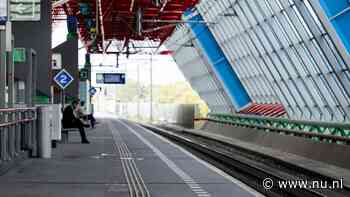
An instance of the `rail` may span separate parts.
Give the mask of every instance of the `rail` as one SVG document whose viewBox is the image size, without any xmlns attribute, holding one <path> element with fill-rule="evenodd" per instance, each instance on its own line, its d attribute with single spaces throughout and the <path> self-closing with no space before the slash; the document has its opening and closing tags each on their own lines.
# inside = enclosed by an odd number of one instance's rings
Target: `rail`
<svg viewBox="0 0 350 197">
<path fill-rule="evenodd" d="M 25 151 L 30 151 L 31 155 L 35 155 L 37 150 L 37 136 L 36 132 L 37 108 L 9 108 L 7 109 L 0 109 L 0 163 L 2 162 L 11 160 L 15 158 Z"/>
<path fill-rule="evenodd" d="M 346 144 L 350 144 L 350 123 L 319 122 L 313 121 L 303 121 L 293 120 L 278 118 L 272 118 L 256 116 L 243 115 L 221 114 L 210 113 L 207 118 L 194 119 L 197 121 L 203 120 L 217 122 L 223 124 L 228 124 L 238 126 L 253 128 L 264 131 L 268 132 L 272 132 L 289 135 L 307 138 L 316 141 L 321 141 L 331 143 Z"/>
<path fill-rule="evenodd" d="M 140 124 L 141 126 L 173 141 L 186 148 L 196 155 L 224 171 L 230 175 L 240 180 L 254 189 L 267 196 L 273 196 L 277 197 L 282 196 L 293 196 L 314 197 L 335 196 L 344 197 L 350 195 L 350 190 L 348 185 L 344 184 L 342 189 L 332 189 L 328 188 L 316 189 L 305 187 L 307 188 L 302 188 L 285 189 L 278 187 L 273 187 L 269 189 L 265 189 L 263 186 L 263 180 L 267 177 L 271 178 L 276 183 L 281 181 L 294 180 L 299 180 L 303 179 L 308 180 L 323 180 L 327 182 L 338 180 L 338 177 L 333 177 L 318 173 L 318 172 L 304 168 L 277 158 L 258 152 L 208 136 L 193 132 L 184 130 L 175 130 L 168 128 L 161 128 L 157 126 L 145 124 Z"/>
</svg>

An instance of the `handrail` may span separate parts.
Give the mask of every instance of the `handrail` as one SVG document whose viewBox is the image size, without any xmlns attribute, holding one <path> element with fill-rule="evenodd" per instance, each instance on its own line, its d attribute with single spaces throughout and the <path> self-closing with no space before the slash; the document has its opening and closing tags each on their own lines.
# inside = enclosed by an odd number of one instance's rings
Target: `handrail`
<svg viewBox="0 0 350 197">
<path fill-rule="evenodd" d="M 24 111 L 34 111 L 37 109 L 34 107 L 30 107 L 26 108 L 4 108 L 0 109 L 0 113 L 3 112 L 9 112 Z"/>
<path fill-rule="evenodd" d="M 10 121 L 4 122 L 0 122 L 0 128 L 13 126 L 14 125 L 21 123 L 29 122 L 34 121 L 37 119 L 36 108 L 34 107 L 30 107 L 26 108 L 14 108 L 0 109 L 0 116 L 6 116 L 10 115 L 14 113 L 26 113 L 31 112 L 31 113 L 30 117 L 26 116 L 27 117 L 22 117 L 22 119 L 8 120 Z"/>
<path fill-rule="evenodd" d="M 218 122 L 224 124 L 230 124 L 253 128 L 256 128 L 261 130 L 270 131 L 289 134 L 298 136 L 311 138 L 320 141 L 327 139 L 333 142 L 344 142 L 350 145 L 350 123 L 319 122 L 313 121 L 307 121 L 291 120 L 283 118 L 278 118 L 264 117 L 245 115 L 222 114 L 214 113 L 210 113 L 207 118 L 194 120 L 205 120 Z"/>
<path fill-rule="evenodd" d="M 228 117 L 241 118 L 255 120 L 271 121 L 282 122 L 286 122 L 292 124 L 303 124 L 313 126 L 332 127 L 334 127 L 346 129 L 350 129 L 350 123 L 346 123 L 328 122 L 329 121 L 324 122 L 319 121 L 299 120 L 295 120 L 283 118 L 281 118 L 265 117 L 252 115 L 240 114 L 232 114 L 214 113 L 210 113 L 209 112 L 208 117 L 219 116 L 224 116 Z"/>
<path fill-rule="evenodd" d="M 15 125 L 19 123 L 22 123 L 34 121 L 37 119 L 35 118 L 29 118 L 25 119 L 14 121 L 4 123 L 0 123 L 0 128 L 5 127 L 7 127 Z"/>
<path fill-rule="evenodd" d="M 0 109 L 0 112 L 14 112 L 17 110 L 15 109 L 10 108 L 6 109 Z"/>
<path fill-rule="evenodd" d="M 0 133 L 2 137 L 0 140 L 0 162 L 4 161 L 8 161 L 18 156 L 22 152 L 27 150 L 31 150 L 31 154 L 35 155 L 37 150 L 37 138 L 36 121 L 38 117 L 37 114 L 37 109 L 34 107 L 25 107 L 23 108 L 12 108 L 0 109 L 0 116 L 1 120 L 0 123 Z"/>
<path fill-rule="evenodd" d="M 309 132 L 292 130 L 292 129 L 275 128 L 267 126 L 260 126 L 256 127 L 253 125 L 248 124 L 244 123 L 230 123 L 223 121 L 207 118 L 198 118 L 193 120 L 198 121 L 207 121 L 216 122 L 222 124 L 230 124 L 237 125 L 243 127 L 247 127 L 259 129 L 267 130 L 270 132 L 278 133 L 280 134 L 284 133 L 284 134 L 296 136 L 301 137 L 313 138 L 313 139 L 317 138 L 319 141 L 323 141 L 327 140 L 331 142 L 343 142 L 346 144 L 350 144 L 350 138 L 346 137 L 338 136 L 334 136 L 325 134 L 313 133 Z"/>
</svg>

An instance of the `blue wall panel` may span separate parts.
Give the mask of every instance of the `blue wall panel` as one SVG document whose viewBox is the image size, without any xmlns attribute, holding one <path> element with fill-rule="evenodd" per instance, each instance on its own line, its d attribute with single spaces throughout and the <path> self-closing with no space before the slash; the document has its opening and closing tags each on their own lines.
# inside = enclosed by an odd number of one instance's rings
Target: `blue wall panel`
<svg viewBox="0 0 350 197">
<path fill-rule="evenodd" d="M 350 53 L 350 27 L 349 23 L 350 19 L 350 1 L 348 0 L 320 0 L 320 3 L 329 18 L 330 18 L 339 14 L 340 15 L 331 20 L 331 22 L 333 26 L 337 32 L 348 52 Z"/>
<path fill-rule="evenodd" d="M 237 75 L 230 65 L 230 63 L 224 54 L 222 50 L 216 41 L 214 37 L 205 23 L 196 23 L 195 21 L 203 21 L 202 15 L 198 14 L 188 20 L 193 22 L 188 23 L 188 25 L 194 34 L 201 48 L 208 59 L 210 63 L 213 67 L 213 69 L 218 77 L 222 82 L 225 89 L 237 111 L 238 111 L 250 104 L 251 100 L 247 92 L 243 86 Z M 187 11 L 184 16 L 189 16 L 194 13 L 191 11 Z"/>
</svg>

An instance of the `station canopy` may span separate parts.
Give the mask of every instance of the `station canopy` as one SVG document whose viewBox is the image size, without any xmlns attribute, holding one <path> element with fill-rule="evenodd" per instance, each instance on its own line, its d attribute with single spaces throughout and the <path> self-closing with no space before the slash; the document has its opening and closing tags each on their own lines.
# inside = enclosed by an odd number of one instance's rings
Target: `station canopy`
<svg viewBox="0 0 350 197">
<path fill-rule="evenodd" d="M 53 21 L 54 23 L 60 20 L 67 20 L 69 33 L 73 36 L 77 31 L 80 39 L 89 53 L 127 53 L 128 56 L 131 50 L 138 52 L 137 48 L 159 47 L 173 32 L 177 24 L 182 23 L 182 15 L 184 11 L 194 6 L 199 0 L 59 0 L 53 2 Z M 147 41 L 146 46 L 143 41 Z"/>
</svg>

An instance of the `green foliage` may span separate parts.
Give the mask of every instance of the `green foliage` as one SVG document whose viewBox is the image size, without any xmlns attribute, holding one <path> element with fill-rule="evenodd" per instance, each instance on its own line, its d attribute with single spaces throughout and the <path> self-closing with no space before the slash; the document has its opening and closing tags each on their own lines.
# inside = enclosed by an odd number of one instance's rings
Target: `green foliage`
<svg viewBox="0 0 350 197">
<path fill-rule="evenodd" d="M 117 97 L 120 102 L 132 102 L 137 101 L 138 90 L 138 86 L 136 81 L 130 80 L 128 80 L 126 84 L 121 86 L 118 86 L 117 91 Z"/>
<path fill-rule="evenodd" d="M 191 87 L 188 83 L 183 81 L 180 81 L 172 84 L 160 85 L 153 85 L 153 99 L 155 103 L 170 104 L 170 103 L 179 104 L 194 104 L 198 105 L 199 109 L 199 117 L 205 117 L 208 112 L 208 108 L 206 104 Z M 149 101 L 150 95 L 150 86 L 148 85 L 146 86 L 141 83 L 139 88 L 137 82 L 133 80 L 128 80 L 126 85 L 118 87 L 117 92 L 117 97 L 120 102 L 137 102 L 139 98 L 141 102 L 142 101 Z M 138 92 L 141 94 L 138 96 Z"/>
<path fill-rule="evenodd" d="M 194 104 L 198 105 L 199 109 L 199 115 L 200 117 L 204 117 L 206 116 L 208 112 L 208 108 L 206 104 L 191 87 L 187 82 L 180 81 L 173 84 L 165 85 L 163 85 L 156 87 L 156 91 L 155 100 L 159 103 L 166 103 L 187 104 Z"/>
</svg>

